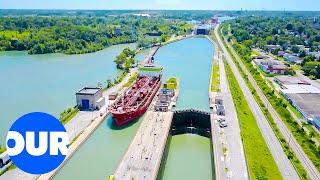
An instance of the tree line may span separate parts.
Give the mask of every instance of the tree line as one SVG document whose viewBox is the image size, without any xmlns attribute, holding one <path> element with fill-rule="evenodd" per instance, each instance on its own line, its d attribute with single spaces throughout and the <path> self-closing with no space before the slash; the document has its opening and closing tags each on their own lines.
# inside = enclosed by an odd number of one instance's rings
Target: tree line
<svg viewBox="0 0 320 180">
<path fill-rule="evenodd" d="M 94 52 L 115 44 L 138 42 L 140 47 L 146 47 L 161 40 L 175 34 L 179 35 L 188 33 L 191 28 L 187 23 L 179 20 L 170 20 L 159 17 L 150 18 L 130 16 L 131 15 L 124 16 L 119 16 L 94 17 L 86 16 L 71 16 L 65 17 L 61 16 L 36 16 L 0 17 L 0 51 L 10 51 L 15 50 L 22 51 L 26 51 L 30 54 L 62 53 L 69 54 L 78 54 Z M 151 32 L 155 32 L 159 34 L 161 38 L 145 43 L 146 35 Z"/>
</svg>

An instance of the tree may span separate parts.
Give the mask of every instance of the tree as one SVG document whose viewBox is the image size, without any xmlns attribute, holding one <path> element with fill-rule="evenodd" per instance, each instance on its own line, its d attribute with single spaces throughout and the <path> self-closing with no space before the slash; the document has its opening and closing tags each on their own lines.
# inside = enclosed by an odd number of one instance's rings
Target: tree
<svg viewBox="0 0 320 180">
<path fill-rule="evenodd" d="M 291 49 L 293 53 L 299 53 L 300 50 L 298 46 L 292 46 Z"/>
</svg>

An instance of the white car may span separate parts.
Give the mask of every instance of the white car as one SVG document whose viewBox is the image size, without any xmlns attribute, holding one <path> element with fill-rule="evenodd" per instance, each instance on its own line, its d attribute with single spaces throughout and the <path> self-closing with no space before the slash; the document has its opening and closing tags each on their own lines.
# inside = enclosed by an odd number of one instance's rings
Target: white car
<svg viewBox="0 0 320 180">
<path fill-rule="evenodd" d="M 224 118 L 220 118 L 218 119 L 219 125 L 222 129 L 223 128 L 228 126 L 228 125 L 225 119 Z"/>
<path fill-rule="evenodd" d="M 228 126 L 226 121 L 221 121 L 223 122 L 219 122 L 219 126 L 222 128 L 227 127 Z"/>
</svg>

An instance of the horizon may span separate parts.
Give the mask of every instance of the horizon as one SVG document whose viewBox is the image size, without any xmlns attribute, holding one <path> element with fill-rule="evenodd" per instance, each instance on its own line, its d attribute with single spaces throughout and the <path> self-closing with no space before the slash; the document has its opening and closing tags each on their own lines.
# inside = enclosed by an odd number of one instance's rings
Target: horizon
<svg viewBox="0 0 320 180">
<path fill-rule="evenodd" d="M 61 0 L 52 1 L 34 0 L 30 0 L 27 2 L 20 0 L 13 0 L 9 1 L 2 2 L 2 9 L 13 10 L 198 10 L 221 11 L 237 11 L 241 10 L 248 11 L 314 11 L 320 11 L 320 1 L 306 0 L 302 3 L 298 0 L 282 0 L 278 1 L 272 0 L 268 1 L 258 0 L 253 0 L 249 2 L 244 0 L 236 0 L 231 3 L 214 0 L 202 0 L 201 3 L 194 0 L 153 0 L 155 1 L 141 0 L 138 1 L 134 0 L 110 1 L 102 0 L 93 0 L 89 2 L 85 0 L 77 0 L 76 3 L 72 0 L 67 1 Z"/>
<path fill-rule="evenodd" d="M 0 10 L 55 10 L 60 11 L 58 10 L 65 11 L 69 10 L 72 11 L 255 11 L 266 12 L 270 11 L 277 12 L 284 12 L 282 11 L 291 12 L 320 12 L 320 10 L 296 10 L 284 9 L 280 10 L 274 9 L 261 9 L 263 10 L 257 9 L 79 9 L 58 8 L 45 8 L 41 9 L 25 8 L 16 9 L 12 8 L 0 8 Z"/>
</svg>

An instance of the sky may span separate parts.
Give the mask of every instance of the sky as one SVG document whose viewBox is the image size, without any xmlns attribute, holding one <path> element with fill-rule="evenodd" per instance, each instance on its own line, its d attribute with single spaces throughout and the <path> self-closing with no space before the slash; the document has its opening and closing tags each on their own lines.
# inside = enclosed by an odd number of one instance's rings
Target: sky
<svg viewBox="0 0 320 180">
<path fill-rule="evenodd" d="M 177 9 L 210 10 L 239 10 L 241 9 L 246 10 L 311 10 L 315 11 L 320 10 L 320 0 L 1 0 L 0 5 L 0 9 L 107 9 L 146 9 L 150 10 L 167 9 Z"/>
</svg>

